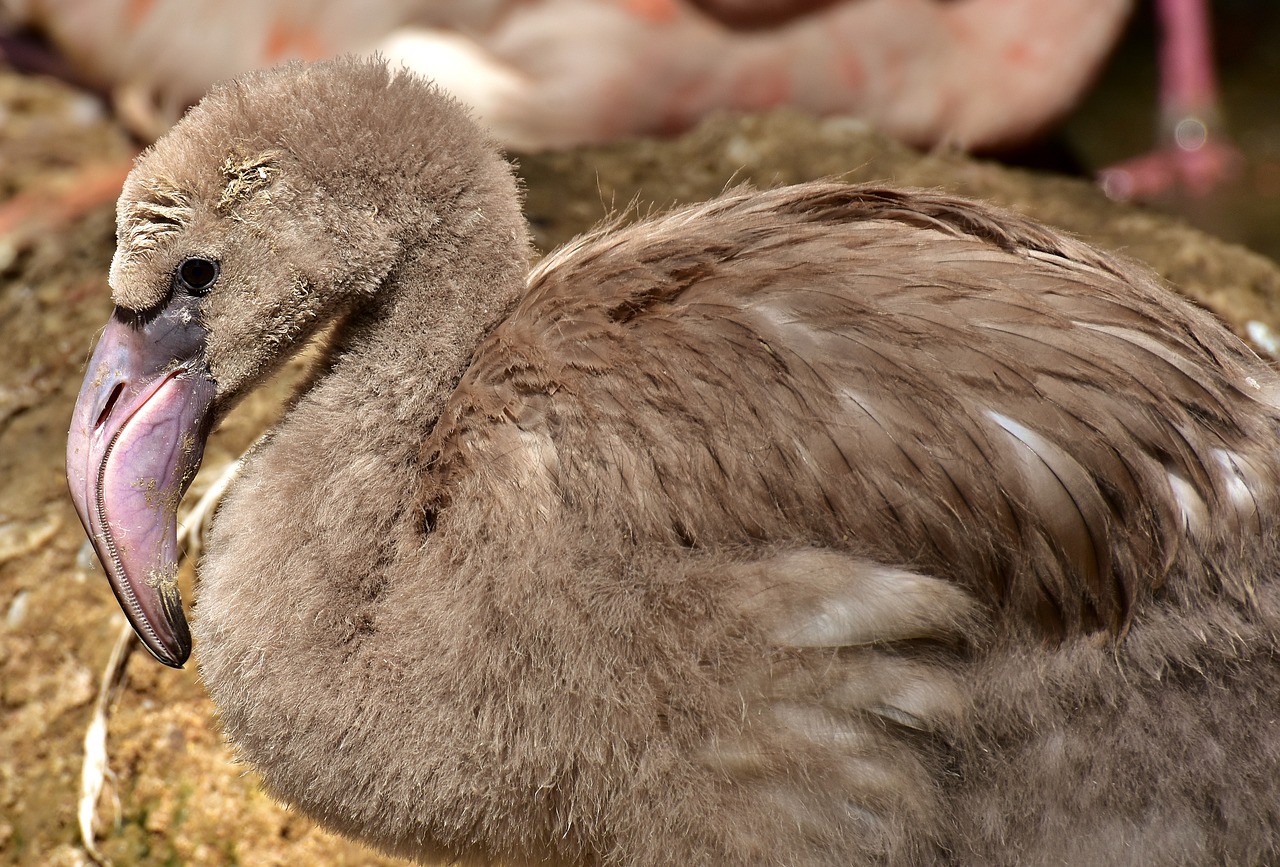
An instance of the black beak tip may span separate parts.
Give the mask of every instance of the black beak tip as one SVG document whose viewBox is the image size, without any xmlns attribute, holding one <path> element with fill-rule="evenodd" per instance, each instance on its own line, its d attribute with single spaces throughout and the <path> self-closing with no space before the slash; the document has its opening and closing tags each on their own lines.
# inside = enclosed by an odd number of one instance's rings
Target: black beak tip
<svg viewBox="0 0 1280 867">
<path fill-rule="evenodd" d="M 150 618 L 138 612 L 127 617 L 141 642 L 157 661 L 170 668 L 182 669 L 192 652 L 192 640 L 187 620 L 183 611 L 180 597 L 176 590 L 160 594 L 161 613 L 158 617 Z M 117 596 L 127 615 L 131 609 L 129 601 L 117 590 Z"/>
<path fill-rule="evenodd" d="M 180 658 L 174 659 L 155 656 L 156 659 L 164 665 L 170 668 L 180 670 L 184 669 L 184 665 L 189 655 L 189 651 L 180 654 Z"/>
<path fill-rule="evenodd" d="M 143 644 L 157 661 L 168 667 L 175 669 L 183 669 L 186 662 L 189 658 L 191 653 L 191 641 L 189 635 L 185 635 L 172 642 L 161 646 L 149 641 L 144 640 Z"/>
</svg>

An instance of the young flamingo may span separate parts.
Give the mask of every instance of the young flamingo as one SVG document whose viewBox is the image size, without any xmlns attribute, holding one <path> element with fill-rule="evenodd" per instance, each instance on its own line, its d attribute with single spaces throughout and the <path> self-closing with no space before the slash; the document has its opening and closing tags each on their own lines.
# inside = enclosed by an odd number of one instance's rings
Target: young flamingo
<svg viewBox="0 0 1280 867">
<path fill-rule="evenodd" d="M 456 103 L 415 76 L 348 59 L 249 75 L 217 89 L 137 162 L 119 202 L 119 242 L 110 277 L 117 308 L 90 363 L 67 443 L 71 494 L 124 610 L 154 656 L 180 667 L 193 647 L 175 585 L 175 513 L 212 423 L 319 331 L 333 329 L 323 360 L 275 430 L 250 454 L 214 521 L 201 573 L 195 630 L 200 669 L 228 736 L 275 794 L 329 827 L 407 856 L 469 864 L 651 865 L 1270 864 L 1280 855 L 1278 527 L 1280 382 L 1229 330 L 1134 266 L 1019 217 L 947 195 L 828 183 L 743 192 L 579 239 L 529 270 L 530 246 L 511 167 Z"/>
</svg>

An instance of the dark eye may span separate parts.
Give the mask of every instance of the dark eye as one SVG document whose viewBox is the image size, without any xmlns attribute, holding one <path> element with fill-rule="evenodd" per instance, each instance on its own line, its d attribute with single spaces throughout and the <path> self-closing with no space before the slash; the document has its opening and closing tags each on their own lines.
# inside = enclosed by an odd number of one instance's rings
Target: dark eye
<svg viewBox="0 0 1280 867">
<path fill-rule="evenodd" d="M 208 289 L 217 279 L 219 272 L 219 267 L 216 261 L 197 257 L 193 257 L 184 260 L 179 266 L 177 273 L 179 281 L 185 289 L 194 292 L 202 292 Z"/>
</svg>

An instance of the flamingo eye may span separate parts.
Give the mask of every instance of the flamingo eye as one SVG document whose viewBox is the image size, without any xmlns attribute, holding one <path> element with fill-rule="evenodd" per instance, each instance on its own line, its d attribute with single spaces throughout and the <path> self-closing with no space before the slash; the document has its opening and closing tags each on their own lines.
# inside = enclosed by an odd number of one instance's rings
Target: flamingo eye
<svg viewBox="0 0 1280 867">
<path fill-rule="evenodd" d="M 184 260 L 177 269 L 178 280 L 183 287 L 192 293 L 202 293 L 208 290 L 218 278 L 219 268 L 217 261 L 199 257 L 192 257 Z"/>
</svg>

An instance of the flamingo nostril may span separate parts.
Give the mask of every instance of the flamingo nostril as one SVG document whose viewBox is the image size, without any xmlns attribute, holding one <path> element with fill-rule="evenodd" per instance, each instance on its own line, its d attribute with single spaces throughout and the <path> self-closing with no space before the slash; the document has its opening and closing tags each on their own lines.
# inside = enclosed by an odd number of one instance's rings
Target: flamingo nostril
<svg viewBox="0 0 1280 867">
<path fill-rule="evenodd" d="M 110 416 L 117 402 L 125 387 L 125 382 L 120 382 L 115 385 L 110 394 L 101 412 L 95 421 L 94 428 L 95 431 L 100 429 Z"/>
</svg>

